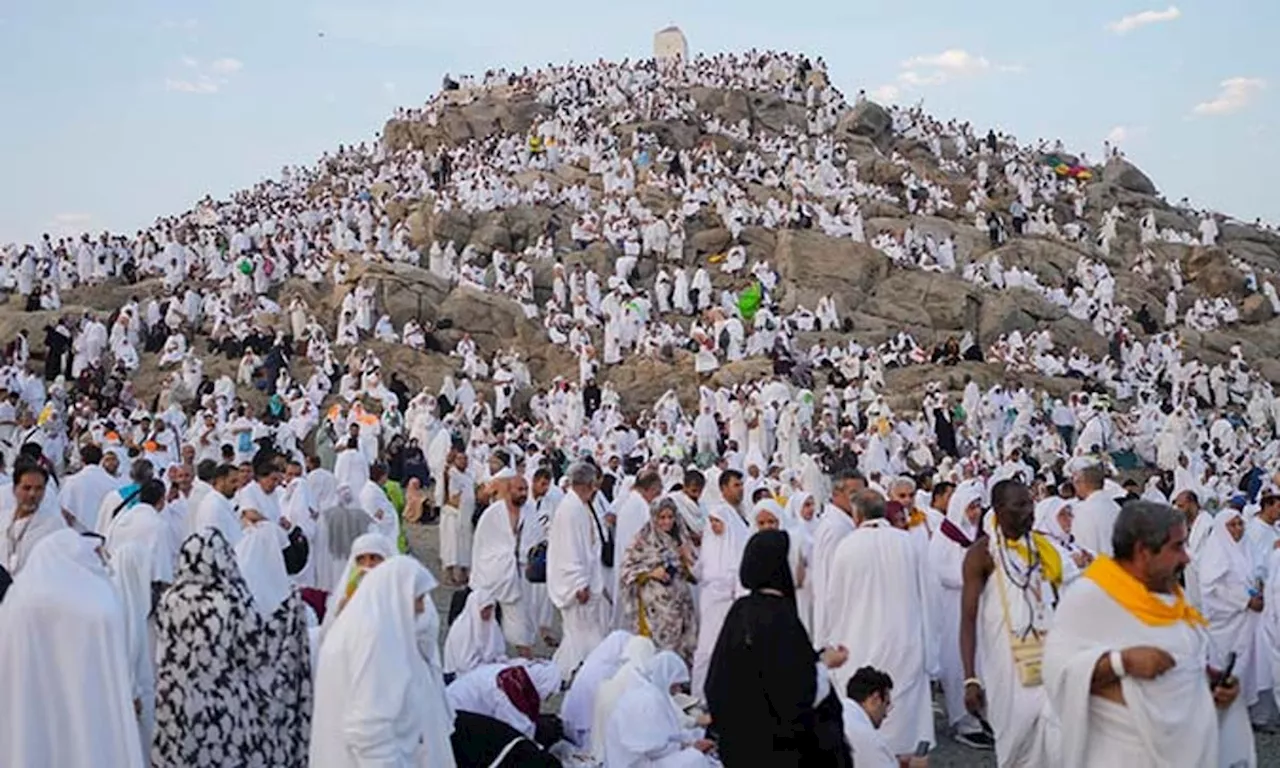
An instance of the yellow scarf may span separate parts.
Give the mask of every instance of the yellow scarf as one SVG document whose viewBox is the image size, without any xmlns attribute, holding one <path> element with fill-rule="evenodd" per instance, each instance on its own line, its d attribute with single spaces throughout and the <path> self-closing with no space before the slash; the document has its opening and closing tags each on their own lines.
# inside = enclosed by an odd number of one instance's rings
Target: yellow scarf
<svg viewBox="0 0 1280 768">
<path fill-rule="evenodd" d="M 1061 586 L 1063 578 L 1063 564 L 1059 551 L 1046 537 L 1041 534 L 1033 532 L 1031 538 L 1042 566 L 1046 579 L 1055 587 Z M 1011 541 L 1003 537 L 1006 547 L 1020 556 L 1024 563 L 1030 564 L 1032 560 L 1030 549 L 1024 540 Z"/>
<path fill-rule="evenodd" d="M 912 507 L 908 519 L 908 528 L 914 528 L 927 523 L 927 517 L 925 513 L 917 508 Z"/>
<path fill-rule="evenodd" d="M 1145 585 L 1121 567 L 1110 557 L 1099 555 L 1085 571 L 1084 576 L 1091 579 L 1105 592 L 1135 617 L 1148 626 L 1167 626 L 1183 621 L 1192 626 L 1207 627 L 1207 622 L 1195 608 L 1186 601 L 1183 591 L 1175 586 L 1176 601 L 1170 605 L 1159 599 L 1148 590 Z"/>
</svg>

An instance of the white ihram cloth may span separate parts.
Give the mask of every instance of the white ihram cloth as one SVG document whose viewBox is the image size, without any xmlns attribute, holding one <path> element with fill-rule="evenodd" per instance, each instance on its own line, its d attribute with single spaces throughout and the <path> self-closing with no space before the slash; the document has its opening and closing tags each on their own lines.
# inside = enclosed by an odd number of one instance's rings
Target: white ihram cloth
<svg viewBox="0 0 1280 768">
<path fill-rule="evenodd" d="M 1033 622 L 1037 630 L 1051 632 L 1053 590 L 1039 569 L 1032 575 L 1026 596 L 1006 575 L 1003 567 L 1010 568 L 1019 584 L 1028 581 L 1024 561 L 1007 547 L 1003 556 L 997 550 L 997 537 L 990 535 L 991 525 L 987 542 L 995 567 L 987 580 L 980 598 L 976 631 L 977 661 L 986 695 L 987 715 L 996 739 L 995 749 L 998 768 L 1036 768 L 1053 764 L 1052 756 L 1058 754 L 1060 734 L 1056 719 L 1049 706 L 1044 685 L 1024 686 L 1019 676 L 1010 642 L 1008 628 L 1011 622 L 1016 633 L 1026 632 L 1033 624 L 1032 610 L 1027 601 L 1036 601 L 1034 587 L 1039 589 L 1038 609 L 1041 615 Z M 1007 622 L 1000 592 L 1002 584 L 1008 599 L 1009 618 Z"/>
<path fill-rule="evenodd" d="M 43 766 L 135 768 L 143 765 L 143 753 L 133 703 L 126 622 L 122 605 L 90 540 L 67 528 L 45 537 L 31 553 L 20 577 L 16 579 L 0 608 L 0 677 L 5 683 L 0 692 L 0 766 Z"/>
<path fill-rule="evenodd" d="M 828 504 L 817 524 L 813 537 L 812 567 L 809 574 L 813 597 L 813 639 L 818 645 L 826 644 L 830 629 L 826 617 L 827 598 L 831 595 L 828 586 L 831 566 L 836 549 L 844 538 L 856 530 L 856 525 L 848 514 L 833 505 Z"/>
<path fill-rule="evenodd" d="M 517 520 L 517 530 L 512 529 L 507 502 L 499 499 L 484 510 L 477 524 L 472 544 L 471 568 L 469 582 L 471 588 L 497 600 L 502 606 L 502 630 L 509 641 L 515 646 L 533 646 L 534 634 L 524 599 L 523 578 L 519 561 L 519 536 L 524 524 L 523 518 Z M 521 509 L 521 518 L 526 513 Z"/>
<path fill-rule="evenodd" d="M 574 670 L 604 638 L 610 610 L 605 590 L 607 577 L 601 559 L 601 522 L 575 492 L 566 494 L 552 518 L 548 541 L 547 564 L 547 587 L 550 600 L 561 611 L 563 636 L 554 656 L 564 679 L 569 680 Z M 590 590 L 586 603 L 578 603 L 577 592 L 584 588 Z"/>
<path fill-rule="evenodd" d="M 1056 611 L 1054 625 L 1046 643 L 1043 667 L 1045 691 L 1060 720 L 1062 735 L 1057 764 L 1064 768 L 1152 768 L 1167 766 L 1214 766 L 1219 760 L 1219 723 L 1205 673 L 1209 650 L 1207 633 L 1182 621 L 1166 626 L 1149 626 L 1119 604 L 1090 578 L 1083 576 L 1066 591 Z M 1124 706 L 1089 693 L 1094 667 L 1103 654 L 1136 646 L 1153 646 L 1171 653 L 1177 665 L 1154 680 L 1121 679 Z M 1167 603 L 1173 598 L 1155 595 Z"/>
<path fill-rule="evenodd" d="M 108 473 L 99 465 L 94 464 L 86 466 L 65 480 L 58 495 L 61 506 L 75 516 L 86 529 L 93 529 L 97 522 L 98 511 L 103 499 L 110 493 L 120 487 L 120 482 Z"/>
<path fill-rule="evenodd" d="M 896 755 L 912 755 L 920 742 L 935 742 L 930 686 L 930 677 L 936 664 L 936 639 L 930 619 L 930 603 L 924 568 L 919 561 L 919 547 L 906 532 L 893 528 L 885 519 L 868 520 L 839 544 L 831 564 L 826 610 L 830 620 L 829 642 L 849 649 L 849 660 L 831 675 L 837 690 L 842 690 L 855 670 L 870 665 L 889 674 L 894 681 L 893 708 L 881 726 L 882 735 Z"/>
</svg>

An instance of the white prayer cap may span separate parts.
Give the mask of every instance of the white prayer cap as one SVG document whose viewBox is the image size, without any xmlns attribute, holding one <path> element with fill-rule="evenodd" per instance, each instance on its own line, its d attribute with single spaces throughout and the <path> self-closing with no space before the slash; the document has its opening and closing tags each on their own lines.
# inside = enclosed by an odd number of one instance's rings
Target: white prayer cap
<svg viewBox="0 0 1280 768">
<path fill-rule="evenodd" d="M 516 475 L 515 470 L 508 466 L 501 470 L 492 477 L 493 480 L 505 480 L 514 478 Z"/>
</svg>

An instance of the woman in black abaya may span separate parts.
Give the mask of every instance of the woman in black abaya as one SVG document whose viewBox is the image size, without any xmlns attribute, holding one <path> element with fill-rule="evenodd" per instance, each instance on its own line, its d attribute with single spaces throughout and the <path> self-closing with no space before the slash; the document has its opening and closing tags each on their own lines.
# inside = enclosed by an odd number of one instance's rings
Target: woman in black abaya
<svg viewBox="0 0 1280 768">
<path fill-rule="evenodd" d="M 843 648 L 816 652 L 798 616 L 788 555 L 789 539 L 785 531 L 759 531 L 748 541 L 741 560 L 740 581 L 751 593 L 735 602 L 727 615 L 711 659 L 705 690 L 721 761 L 728 768 L 751 767 L 766 759 L 771 768 L 847 768 L 852 765 L 851 753 L 843 735 L 841 707 L 825 671 L 842 665 L 848 653 Z"/>
</svg>

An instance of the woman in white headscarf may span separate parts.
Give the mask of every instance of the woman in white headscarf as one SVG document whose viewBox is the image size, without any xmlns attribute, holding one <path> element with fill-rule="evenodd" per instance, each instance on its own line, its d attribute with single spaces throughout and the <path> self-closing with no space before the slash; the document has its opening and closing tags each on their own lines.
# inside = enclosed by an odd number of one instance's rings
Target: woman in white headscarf
<svg viewBox="0 0 1280 768">
<path fill-rule="evenodd" d="M 688 668 L 678 656 L 664 651 L 643 666 L 629 670 L 627 674 L 627 688 L 617 701 L 608 723 L 605 752 L 605 764 L 611 768 L 695 768 L 713 765 L 704 753 L 712 744 L 699 737 L 695 730 L 684 728 L 680 714 L 671 697 L 672 686 L 689 680 Z"/>
<path fill-rule="evenodd" d="M 813 597 L 807 574 L 812 545 L 806 535 L 807 531 L 774 500 L 766 498 L 756 503 L 754 512 L 751 520 L 753 532 L 761 530 L 785 530 L 788 534 L 788 563 L 792 573 L 798 614 L 805 629 L 809 632 L 812 616 Z M 809 545 L 809 553 L 804 552 L 806 541 Z"/>
<path fill-rule="evenodd" d="M 143 764 L 150 765 L 149 747 L 155 719 L 155 653 L 150 619 L 152 611 L 151 559 L 149 553 L 138 544 L 130 543 L 122 546 L 113 553 L 111 561 L 111 578 L 124 609 L 125 635 L 133 699 L 139 704 L 138 727 L 141 743 L 148 746 L 143 755 Z"/>
<path fill-rule="evenodd" d="M 634 635 L 627 643 L 622 653 L 623 663 L 615 674 L 598 687 L 592 720 L 591 739 L 591 752 L 597 759 L 604 760 L 607 737 L 607 727 L 616 703 L 626 690 L 632 670 L 641 668 L 651 660 L 657 653 L 656 647 L 649 638 Z"/>
<path fill-rule="evenodd" d="M 474 588 L 467 597 L 464 609 L 450 627 L 444 645 L 443 672 L 450 675 L 462 675 L 482 665 L 506 661 L 506 643 L 501 627 L 495 617 L 498 601 L 484 589 Z"/>
<path fill-rule="evenodd" d="M 1222 667 L 1229 652 L 1237 655 L 1234 673 L 1241 683 L 1240 698 L 1247 707 L 1255 704 L 1258 696 L 1257 659 L 1258 624 L 1263 606 L 1257 570 L 1244 537 L 1245 524 L 1242 512 L 1228 506 L 1213 519 L 1213 530 L 1206 540 L 1196 564 L 1200 579 L 1203 613 L 1208 622 L 1214 657 L 1210 663 Z"/>
<path fill-rule="evenodd" d="M 428 764 L 452 767 L 452 752 L 424 754 L 425 746 L 448 743 L 449 733 L 435 733 L 444 726 L 430 714 L 440 706 L 431 700 L 430 670 L 419 649 L 418 624 L 436 580 L 421 564 L 407 556 L 392 557 L 369 573 L 324 640 L 317 672 L 315 710 L 310 745 L 310 768 L 364 768 L 372 765 L 402 768 Z"/>
<path fill-rule="evenodd" d="M 1037 503 L 1034 530 L 1045 535 L 1062 553 L 1064 569 L 1063 580 L 1064 585 L 1074 581 L 1093 560 L 1094 554 L 1078 544 L 1071 532 L 1074 517 L 1073 506 L 1068 500 L 1055 496 L 1044 499 Z"/>
<path fill-rule="evenodd" d="M 928 544 L 928 556 L 932 577 L 929 581 L 938 619 L 933 631 L 939 639 L 940 680 L 944 694 L 948 720 L 958 738 L 981 739 L 982 725 L 967 711 L 964 704 L 964 676 L 959 647 L 959 630 L 961 619 L 961 598 L 963 583 L 963 564 L 968 547 L 979 537 L 984 489 L 981 480 L 968 480 L 958 485 L 952 493 L 948 505 L 946 518 Z"/>
<path fill-rule="evenodd" d="M 696 575 L 700 587 L 698 602 L 698 639 L 694 654 L 693 671 L 693 696 L 701 698 L 712 653 L 725 618 L 735 598 L 742 593 L 739 577 L 739 568 L 743 551 L 751 533 L 742 518 L 726 504 L 718 504 L 708 510 L 708 526 L 704 531 Z"/>
<path fill-rule="evenodd" d="M 325 615 L 319 632 L 322 639 L 354 594 L 361 580 L 374 568 L 395 555 L 395 547 L 392 541 L 380 533 L 366 533 L 355 539 L 350 548 L 350 553 L 345 564 L 339 572 L 327 597 Z"/>
<path fill-rule="evenodd" d="M 283 549 L 288 546 L 288 538 L 276 522 L 261 522 L 246 528 L 235 548 L 236 560 L 255 609 L 262 621 L 256 660 L 261 688 L 266 694 L 261 711 L 264 727 L 264 752 L 270 765 L 302 765 L 309 733 L 312 702 L 312 661 L 308 623 L 308 609 L 290 580 L 284 562 Z"/>
<path fill-rule="evenodd" d="M 47 535 L 30 549 L 22 571 L 0 605 L 0 712 L 0 766 L 116 766 L 134 768 L 144 765 L 129 669 L 127 633 L 121 602 L 111 584 L 100 556 L 95 551 L 95 541 L 66 528 Z"/>
<path fill-rule="evenodd" d="M 623 650 L 633 635 L 625 630 L 616 630 L 591 652 L 577 672 L 561 704 L 560 716 L 567 738 L 578 746 L 588 746 L 598 688 L 615 674 L 623 663 Z"/>
</svg>

